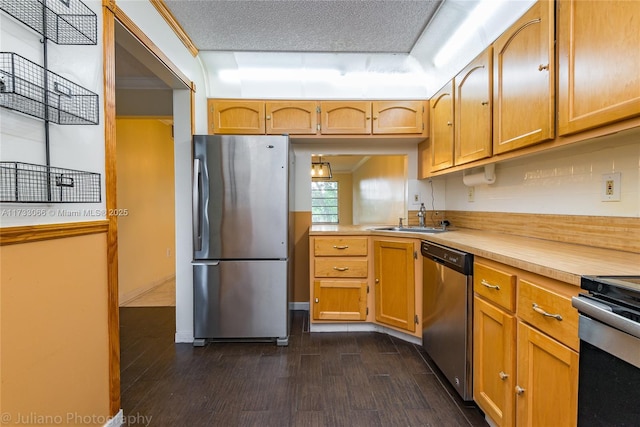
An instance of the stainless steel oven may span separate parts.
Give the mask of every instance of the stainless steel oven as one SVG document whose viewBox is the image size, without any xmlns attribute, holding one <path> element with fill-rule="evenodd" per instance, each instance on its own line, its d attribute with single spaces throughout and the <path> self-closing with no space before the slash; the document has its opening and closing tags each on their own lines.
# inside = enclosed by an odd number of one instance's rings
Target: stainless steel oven
<svg viewBox="0 0 640 427">
<path fill-rule="evenodd" d="M 579 312 L 579 327 L 580 347 L 578 401 L 578 423 L 579 427 L 602 426 L 638 426 L 640 418 L 640 277 L 620 276 L 584 276 L 581 281 L 581 287 L 589 292 L 573 298 L 573 305 Z"/>
</svg>

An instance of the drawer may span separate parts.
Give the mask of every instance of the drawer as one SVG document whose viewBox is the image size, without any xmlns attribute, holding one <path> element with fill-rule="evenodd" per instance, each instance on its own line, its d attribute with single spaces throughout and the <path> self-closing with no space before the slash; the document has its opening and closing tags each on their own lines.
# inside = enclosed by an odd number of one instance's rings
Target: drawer
<svg viewBox="0 0 640 427">
<path fill-rule="evenodd" d="M 328 238 L 320 237 L 316 237 L 314 243 L 314 256 L 366 256 L 368 253 L 368 237 L 352 237 L 342 238 L 334 237 Z"/>
<path fill-rule="evenodd" d="M 550 289 L 545 288 L 528 281 L 520 279 L 518 285 L 517 316 L 521 319 L 575 350 L 579 352 L 578 323 L 578 311 L 572 307 L 570 296 L 557 293 Z M 578 288 L 574 293 L 578 295 Z"/>
<path fill-rule="evenodd" d="M 314 263 L 315 269 L 315 277 L 331 277 L 354 278 L 366 278 L 368 274 L 368 262 L 366 258 L 361 259 L 357 258 L 316 258 Z"/>
<path fill-rule="evenodd" d="M 516 275 L 490 267 L 480 263 L 474 263 L 474 292 L 488 300 L 512 312 L 515 312 L 515 293 Z"/>
</svg>

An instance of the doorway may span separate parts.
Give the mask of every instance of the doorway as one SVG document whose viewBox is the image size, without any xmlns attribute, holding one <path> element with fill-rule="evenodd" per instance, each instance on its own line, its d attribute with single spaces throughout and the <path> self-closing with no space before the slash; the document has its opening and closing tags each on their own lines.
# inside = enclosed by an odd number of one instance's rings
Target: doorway
<svg viewBox="0 0 640 427">
<path fill-rule="evenodd" d="M 118 330 L 122 325 L 118 322 L 121 303 L 139 305 L 134 301 L 146 300 L 146 305 L 169 307 L 175 319 L 176 294 L 175 277 L 177 268 L 175 243 L 178 227 L 175 212 L 176 201 L 174 156 L 184 149 L 176 150 L 175 134 L 183 140 L 190 134 L 191 110 L 191 84 L 170 64 L 159 60 L 157 46 L 146 46 L 137 28 L 129 29 L 116 13 L 113 31 L 114 89 L 112 85 L 115 110 L 107 113 L 113 134 L 111 138 L 107 137 L 107 164 L 113 163 L 111 178 L 107 176 L 107 205 L 117 212 L 117 226 L 109 229 L 117 231 L 109 244 L 110 256 L 114 258 L 117 272 L 110 273 L 110 336 L 115 338 L 111 350 L 120 357 L 113 357 L 110 363 L 111 410 L 115 414 L 120 408 L 120 398 L 128 384 L 122 381 L 122 371 L 127 368 L 126 356 Z M 149 297 L 159 293 L 165 294 L 154 302 L 149 302 Z M 137 327 L 134 321 L 129 327 Z"/>
</svg>

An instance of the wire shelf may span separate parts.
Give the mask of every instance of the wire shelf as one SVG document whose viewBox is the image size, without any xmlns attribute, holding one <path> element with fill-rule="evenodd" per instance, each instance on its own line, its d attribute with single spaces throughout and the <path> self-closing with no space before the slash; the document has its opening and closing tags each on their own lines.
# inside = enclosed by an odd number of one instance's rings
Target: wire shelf
<svg viewBox="0 0 640 427">
<path fill-rule="evenodd" d="M 58 44 L 65 45 L 97 45 L 97 18 L 95 13 L 79 0 L 0 0 L 0 9 L 4 11 L 46 38 Z"/>
<path fill-rule="evenodd" d="M 42 119 L 47 119 L 55 124 L 68 125 L 98 124 L 99 100 L 98 95 L 36 64 L 17 54 L 8 52 L 0 52 L 0 106 Z"/>
<path fill-rule="evenodd" d="M 95 173 L 20 162 L 0 162 L 0 202 L 37 203 L 101 203 L 101 178 L 99 173 Z"/>
</svg>

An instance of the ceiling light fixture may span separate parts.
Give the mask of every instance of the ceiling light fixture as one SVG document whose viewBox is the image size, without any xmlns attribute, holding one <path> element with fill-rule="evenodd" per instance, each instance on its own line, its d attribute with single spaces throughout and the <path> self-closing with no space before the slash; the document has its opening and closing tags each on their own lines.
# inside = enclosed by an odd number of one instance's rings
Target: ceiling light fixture
<svg viewBox="0 0 640 427">
<path fill-rule="evenodd" d="M 312 179 L 332 179 L 332 172 L 331 167 L 329 162 L 323 162 L 321 156 L 319 156 L 318 161 L 314 161 L 312 156 L 311 171 L 311 175 Z"/>
<path fill-rule="evenodd" d="M 458 54 L 461 49 L 478 30 L 499 10 L 506 0 L 483 0 L 470 12 L 464 21 L 437 53 L 434 58 L 434 66 L 440 67 L 448 63 L 451 58 L 456 54 Z"/>
</svg>

